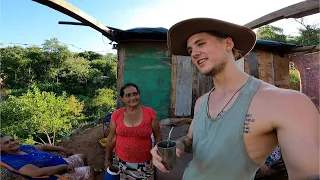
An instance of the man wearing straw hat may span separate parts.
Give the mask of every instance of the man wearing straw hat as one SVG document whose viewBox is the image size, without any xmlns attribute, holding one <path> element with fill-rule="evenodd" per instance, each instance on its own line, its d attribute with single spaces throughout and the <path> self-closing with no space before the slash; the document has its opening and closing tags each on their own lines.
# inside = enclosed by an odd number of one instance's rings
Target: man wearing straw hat
<svg viewBox="0 0 320 180">
<path fill-rule="evenodd" d="M 187 135 L 177 142 L 177 157 L 186 152 L 193 151 L 193 159 L 186 168 L 183 176 L 183 180 L 247 180 L 254 179 L 256 172 L 273 150 L 280 145 L 290 180 L 308 179 L 312 177 L 319 177 L 319 113 L 314 105 L 308 97 L 297 91 L 278 88 L 251 76 L 240 70 L 236 65 L 235 61 L 248 54 L 254 46 L 256 41 L 256 35 L 251 29 L 224 21 L 207 18 L 195 18 L 182 21 L 171 27 L 168 32 L 168 49 L 174 55 L 191 56 L 192 62 L 203 75 L 213 76 L 214 89 L 200 97 L 195 104 L 195 116 Z M 167 172 L 155 146 L 151 151 L 154 165 L 163 172 Z"/>
</svg>

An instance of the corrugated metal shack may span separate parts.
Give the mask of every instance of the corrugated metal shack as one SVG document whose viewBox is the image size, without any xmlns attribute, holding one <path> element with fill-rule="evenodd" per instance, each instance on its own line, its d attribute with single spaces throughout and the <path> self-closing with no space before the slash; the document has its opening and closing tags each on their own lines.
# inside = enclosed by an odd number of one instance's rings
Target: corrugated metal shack
<svg viewBox="0 0 320 180">
<path fill-rule="evenodd" d="M 116 42 L 116 48 L 118 53 L 117 74 L 117 86 L 118 91 L 123 84 L 129 82 L 136 83 L 139 87 L 141 91 L 141 101 L 143 105 L 149 106 L 156 110 L 160 119 L 171 117 L 193 117 L 193 109 L 196 99 L 212 88 L 213 86 L 212 78 L 201 75 L 192 64 L 190 57 L 182 56 L 173 56 L 168 52 L 166 40 L 167 34 L 167 29 L 163 28 L 136 28 L 125 31 L 113 28 L 114 34 L 110 40 Z M 264 81 L 282 88 L 289 88 L 289 60 L 288 55 L 295 45 L 263 40 L 258 40 L 253 50 L 249 55 L 237 61 L 238 67 L 244 71 Z M 120 100 L 118 100 L 118 107 L 122 106 Z"/>
</svg>

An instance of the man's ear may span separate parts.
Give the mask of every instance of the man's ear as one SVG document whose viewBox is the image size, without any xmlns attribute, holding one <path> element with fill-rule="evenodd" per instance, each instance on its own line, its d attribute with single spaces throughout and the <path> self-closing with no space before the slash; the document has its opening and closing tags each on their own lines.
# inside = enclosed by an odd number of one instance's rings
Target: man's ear
<svg viewBox="0 0 320 180">
<path fill-rule="evenodd" d="M 226 48 L 228 51 L 232 51 L 232 50 L 234 47 L 234 43 L 232 39 L 233 38 L 228 37 L 224 40 L 226 40 Z"/>
</svg>

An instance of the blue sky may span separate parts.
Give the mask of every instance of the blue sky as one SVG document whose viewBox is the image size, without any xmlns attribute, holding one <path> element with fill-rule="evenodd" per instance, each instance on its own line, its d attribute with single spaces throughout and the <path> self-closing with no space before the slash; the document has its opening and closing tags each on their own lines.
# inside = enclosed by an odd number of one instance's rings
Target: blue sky
<svg viewBox="0 0 320 180">
<path fill-rule="evenodd" d="M 178 21 L 193 17 L 211 17 L 229 21 L 238 24 L 242 25 L 271 12 L 301 1 L 302 0 L 277 0 L 261 1 L 266 4 L 258 4 L 253 0 L 232 1 L 232 6 L 229 6 L 231 1 L 193 0 L 126 0 L 66 0 L 70 3 L 79 8 L 105 25 L 122 29 L 128 29 L 136 27 L 163 27 L 168 28 Z M 30 0 L 0 0 L 0 42 L 6 46 L 6 43 L 23 43 L 39 45 L 43 43 L 45 39 L 49 39 L 56 36 L 60 42 L 71 44 L 86 50 L 101 51 L 101 53 L 112 52 L 111 47 L 107 38 L 102 38 L 102 34 L 88 27 L 64 25 L 59 25 L 57 21 L 76 21 L 66 15 Z M 271 24 L 284 28 L 285 34 L 297 34 L 297 28 L 301 26 L 292 19 L 287 19 Z M 308 23 L 319 23 L 319 13 L 305 18 Z M 83 51 L 81 50 L 70 46 L 71 51 Z"/>
<path fill-rule="evenodd" d="M 104 42 L 100 33 L 88 27 L 64 25 L 59 25 L 57 21 L 78 21 L 48 7 L 30 0 L 1 0 L 0 42 L 5 43 L 23 43 L 39 45 L 43 43 L 45 39 L 49 39 L 52 37 L 57 37 L 61 42 L 71 44 L 86 50 L 103 51 L 110 50 L 111 47 L 104 44 L 108 44 L 108 39 L 104 37 Z M 123 27 L 123 22 L 125 22 L 126 16 L 126 12 L 130 12 L 130 8 L 147 2 L 147 0 L 139 0 L 133 1 L 119 0 L 109 3 L 111 1 L 103 0 L 94 0 L 68 0 L 68 2 L 78 7 L 93 17 L 97 18 L 103 24 L 113 27 Z M 75 51 L 81 51 L 80 49 L 69 47 Z M 123 4 L 127 4 L 124 7 Z"/>
</svg>

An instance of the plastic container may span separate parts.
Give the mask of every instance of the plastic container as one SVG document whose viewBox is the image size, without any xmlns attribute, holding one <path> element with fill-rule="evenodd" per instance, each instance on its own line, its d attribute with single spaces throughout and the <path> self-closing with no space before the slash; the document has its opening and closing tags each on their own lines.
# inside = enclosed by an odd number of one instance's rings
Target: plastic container
<svg viewBox="0 0 320 180">
<path fill-rule="evenodd" d="M 106 171 L 104 175 L 104 180 L 120 180 L 120 168 L 118 166 L 112 165 L 113 166 L 109 166 Z"/>
</svg>

